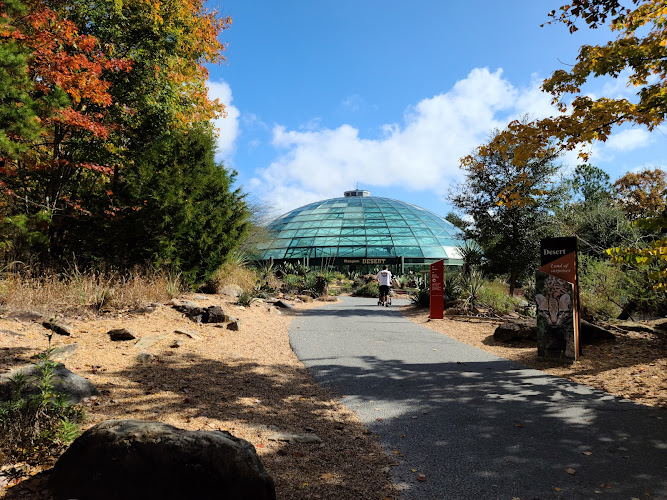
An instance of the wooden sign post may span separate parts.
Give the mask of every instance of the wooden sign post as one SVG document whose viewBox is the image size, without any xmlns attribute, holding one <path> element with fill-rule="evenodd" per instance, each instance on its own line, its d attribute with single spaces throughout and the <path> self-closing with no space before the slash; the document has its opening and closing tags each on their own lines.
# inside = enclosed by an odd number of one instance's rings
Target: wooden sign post
<svg viewBox="0 0 667 500">
<path fill-rule="evenodd" d="M 430 265 L 430 319 L 443 319 L 444 315 L 444 289 L 443 285 L 444 279 L 444 260 L 440 260 Z"/>
<path fill-rule="evenodd" d="M 536 281 L 537 329 L 538 357 L 563 358 L 578 360 L 580 352 L 579 337 L 580 329 L 577 270 L 577 237 L 561 237 L 541 239 L 541 266 L 536 273 Z"/>
</svg>

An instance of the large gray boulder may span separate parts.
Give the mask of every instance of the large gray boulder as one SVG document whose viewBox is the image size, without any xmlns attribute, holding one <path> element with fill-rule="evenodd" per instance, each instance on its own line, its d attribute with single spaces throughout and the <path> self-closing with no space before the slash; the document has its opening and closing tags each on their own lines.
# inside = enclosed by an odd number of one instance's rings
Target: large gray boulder
<svg viewBox="0 0 667 500">
<path fill-rule="evenodd" d="M 536 319 L 512 319 L 498 326 L 494 333 L 494 339 L 502 342 L 523 341 L 536 341 L 537 335 Z M 592 344 L 602 341 L 615 340 L 615 335 L 611 332 L 601 327 L 588 322 L 584 320 L 580 320 L 580 340 L 582 344 Z"/>
<path fill-rule="evenodd" d="M 261 463 L 252 444 L 223 431 L 186 431 L 164 423 L 127 420 L 110 420 L 96 425 L 77 438 L 60 458 L 52 470 L 50 486 L 55 499 L 104 500 L 186 499 L 265 500 L 276 498 L 274 482 Z"/>
<path fill-rule="evenodd" d="M 521 341 L 537 341 L 537 334 L 536 319 L 513 319 L 498 326 L 494 332 L 494 339 L 502 342 Z"/>
<path fill-rule="evenodd" d="M 76 374 L 67 369 L 63 364 L 57 364 L 54 369 L 52 382 L 54 387 L 55 392 L 65 395 L 69 403 L 74 404 L 81 402 L 84 399 L 93 396 L 98 396 L 99 392 L 95 386 L 87 379 Z M 14 369 L 9 372 L 0 375 L 0 401 L 6 401 L 10 398 L 12 382 L 11 381 L 14 376 L 18 374 L 24 375 L 27 380 L 27 394 L 37 394 L 39 391 L 38 386 L 40 374 L 40 370 L 36 364 L 31 364 Z"/>
<path fill-rule="evenodd" d="M 582 343 L 590 344 L 602 341 L 612 341 L 616 339 L 616 336 L 608 330 L 599 326 L 588 322 L 584 320 L 580 320 L 580 337 Z"/>
</svg>

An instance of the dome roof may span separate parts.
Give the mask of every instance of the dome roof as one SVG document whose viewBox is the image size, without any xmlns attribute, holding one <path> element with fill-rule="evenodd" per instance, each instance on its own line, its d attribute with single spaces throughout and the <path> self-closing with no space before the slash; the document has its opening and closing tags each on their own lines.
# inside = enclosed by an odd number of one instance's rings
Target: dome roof
<svg viewBox="0 0 667 500">
<path fill-rule="evenodd" d="M 291 259 L 382 259 L 382 263 L 402 258 L 410 262 L 424 262 L 443 259 L 448 260 L 447 264 L 457 265 L 461 263 L 456 245 L 461 241 L 456 237 L 458 229 L 443 218 L 427 210 L 405 202 L 381 197 L 371 197 L 369 191 L 347 191 L 344 197 L 315 202 L 296 209 L 280 217 L 268 225 L 269 238 L 256 246 L 259 260 L 272 258 L 276 260 Z"/>
</svg>

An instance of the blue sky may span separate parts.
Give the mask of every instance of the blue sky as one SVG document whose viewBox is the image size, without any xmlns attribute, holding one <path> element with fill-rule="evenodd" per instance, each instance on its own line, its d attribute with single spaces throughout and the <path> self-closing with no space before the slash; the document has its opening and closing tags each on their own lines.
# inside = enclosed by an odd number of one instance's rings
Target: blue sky
<svg viewBox="0 0 667 500">
<path fill-rule="evenodd" d="M 313 0 L 231 0 L 208 3 L 208 7 L 233 18 L 233 26 L 222 35 L 227 45 L 226 64 L 210 67 L 210 93 L 228 105 L 228 116 L 218 121 L 220 131 L 218 159 L 238 172 L 238 184 L 270 214 L 275 216 L 310 202 L 342 195 L 342 191 L 358 186 L 377 195 L 403 200 L 444 215 L 452 209 L 446 198 L 451 184 L 462 180 L 458 161 L 487 139 L 494 128 L 503 128 L 510 120 L 527 114 L 534 117 L 554 115 L 549 96 L 539 92 L 539 84 L 555 70 L 574 63 L 579 45 L 601 43 L 611 38 L 610 31 L 581 29 L 572 36 L 563 25 L 539 26 L 548 20 L 547 13 L 560 5 L 560 1 L 496 0 L 443 1 L 347 0 L 328 2 Z M 621 129 L 606 143 L 593 146 L 592 163 L 606 171 L 614 180 L 630 170 L 659 167 L 667 170 L 667 126 L 651 133 L 639 127 Z M 632 96 L 633 91 L 620 81 L 594 81 L 585 90 L 596 96 Z M 566 170 L 577 164 L 574 155 L 561 158 Z"/>
</svg>

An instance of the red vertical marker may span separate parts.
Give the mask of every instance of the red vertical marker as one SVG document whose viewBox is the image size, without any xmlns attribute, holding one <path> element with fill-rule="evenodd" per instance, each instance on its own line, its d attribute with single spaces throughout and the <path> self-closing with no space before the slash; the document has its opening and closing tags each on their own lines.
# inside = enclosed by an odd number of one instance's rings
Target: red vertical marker
<svg viewBox="0 0 667 500">
<path fill-rule="evenodd" d="M 443 285 L 444 277 L 444 260 L 440 260 L 430 265 L 430 319 L 443 319 L 444 315 L 444 289 Z"/>
</svg>

